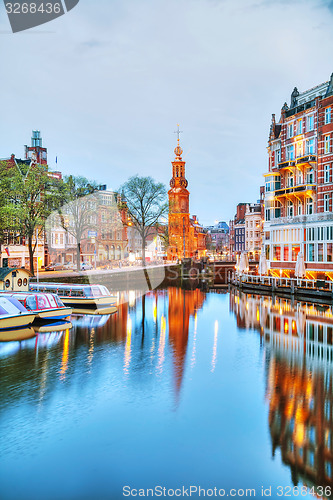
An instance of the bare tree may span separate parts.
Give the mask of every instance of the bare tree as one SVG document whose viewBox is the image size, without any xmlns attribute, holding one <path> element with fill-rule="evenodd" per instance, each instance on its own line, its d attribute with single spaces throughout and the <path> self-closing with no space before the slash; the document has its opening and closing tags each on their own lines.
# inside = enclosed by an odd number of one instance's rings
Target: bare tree
<svg viewBox="0 0 333 500">
<path fill-rule="evenodd" d="M 166 187 L 161 183 L 157 183 L 150 177 L 140 177 L 136 175 L 132 177 L 121 187 L 122 199 L 126 203 L 128 216 L 131 222 L 140 235 L 142 242 L 142 265 L 146 266 L 145 251 L 147 237 L 158 224 L 161 218 L 167 213 L 168 207 L 166 200 Z"/>
</svg>

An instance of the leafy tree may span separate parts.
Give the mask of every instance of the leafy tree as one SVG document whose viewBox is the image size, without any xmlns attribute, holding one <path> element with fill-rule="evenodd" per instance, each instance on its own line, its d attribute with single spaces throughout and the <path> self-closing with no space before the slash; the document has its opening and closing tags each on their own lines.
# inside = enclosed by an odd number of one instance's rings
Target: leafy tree
<svg viewBox="0 0 333 500">
<path fill-rule="evenodd" d="M 162 217 L 167 213 L 168 207 L 166 200 L 166 187 L 161 183 L 157 183 L 150 177 L 140 177 L 136 175 L 132 177 L 121 187 L 122 199 L 126 203 L 128 215 L 132 222 L 133 226 L 139 233 L 142 241 L 142 265 L 145 266 L 145 250 L 147 237 L 157 225 Z"/>
<path fill-rule="evenodd" d="M 34 255 L 37 245 L 37 238 L 44 237 L 45 222 L 51 211 L 57 208 L 61 202 L 62 196 L 62 188 L 61 181 L 50 176 L 47 171 L 47 167 L 31 162 L 30 164 L 22 163 L 11 167 L 5 166 L 1 172 L 1 191 L 3 191 L 6 202 L 2 205 L 1 214 L 1 220 L 7 226 L 3 231 L 15 231 L 18 236 L 27 238 L 29 252 L 30 270 L 34 275 Z"/>
</svg>

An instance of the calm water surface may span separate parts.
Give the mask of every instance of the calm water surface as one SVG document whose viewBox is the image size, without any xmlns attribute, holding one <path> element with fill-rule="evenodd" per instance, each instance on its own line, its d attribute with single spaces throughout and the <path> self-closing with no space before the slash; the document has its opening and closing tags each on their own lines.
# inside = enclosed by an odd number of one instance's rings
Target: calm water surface
<svg viewBox="0 0 333 500">
<path fill-rule="evenodd" d="M 0 427 L 1 439 L 0 500 L 88 500 L 121 499 L 124 485 L 134 488 L 153 488 L 158 485 L 171 489 L 194 486 L 206 488 L 241 489 L 255 488 L 257 497 L 262 497 L 260 488 L 272 488 L 271 498 L 280 498 L 277 487 L 282 485 L 286 494 L 292 486 L 330 486 L 332 482 L 332 333 L 333 317 L 331 308 L 249 295 L 208 293 L 170 288 L 139 297 L 134 290 L 122 298 L 118 313 L 112 316 L 72 316 L 72 329 L 56 332 L 39 333 L 37 337 L 25 341 L 0 343 L 1 406 Z M 309 493 L 301 498 L 313 498 Z"/>
</svg>

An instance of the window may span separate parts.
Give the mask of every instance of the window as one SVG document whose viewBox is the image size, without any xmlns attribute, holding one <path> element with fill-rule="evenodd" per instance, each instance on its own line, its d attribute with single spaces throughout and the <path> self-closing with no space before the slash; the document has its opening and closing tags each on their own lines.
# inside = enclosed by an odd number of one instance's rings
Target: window
<svg viewBox="0 0 333 500">
<path fill-rule="evenodd" d="M 324 166 L 324 181 L 325 183 L 329 183 L 330 181 L 330 165 L 328 164 Z"/>
<path fill-rule="evenodd" d="M 296 145 L 296 155 L 298 158 L 302 156 L 303 154 L 303 143 L 302 141 L 298 141 Z"/>
<path fill-rule="evenodd" d="M 298 135 L 302 134 L 303 130 L 302 131 L 303 127 L 303 121 L 304 120 L 301 119 L 297 120 L 297 135 Z"/>
<path fill-rule="evenodd" d="M 303 183 L 303 179 L 302 172 L 301 170 L 297 170 L 296 179 L 297 184 L 299 185 Z"/>
<path fill-rule="evenodd" d="M 323 262 L 324 258 L 323 245 L 323 243 L 318 243 L 318 262 Z"/>
<path fill-rule="evenodd" d="M 331 123 L 331 107 L 329 107 L 325 109 L 325 124 L 327 124 Z"/>
<path fill-rule="evenodd" d="M 314 139 L 310 139 L 306 141 L 306 154 L 314 154 L 315 150 L 314 149 Z"/>
<path fill-rule="evenodd" d="M 291 145 L 287 146 L 287 160 L 293 160 L 294 158 L 294 145 Z"/>
<path fill-rule="evenodd" d="M 330 206 L 329 199 L 329 194 L 324 194 L 324 212 L 329 212 L 329 204 Z"/>
<path fill-rule="evenodd" d="M 312 168 L 311 168 L 307 170 L 307 184 L 313 184 L 314 182 L 314 173 Z"/>
<path fill-rule="evenodd" d="M 312 243 L 307 245 L 307 249 L 308 253 L 307 257 L 307 261 L 312 262 L 314 261 L 314 244 Z"/>
<path fill-rule="evenodd" d="M 306 214 L 309 215 L 313 214 L 313 201 L 311 197 L 307 197 L 309 198 L 306 198 Z"/>
<path fill-rule="evenodd" d="M 289 138 L 293 137 L 294 134 L 293 133 L 294 126 L 293 123 L 291 123 L 287 125 L 287 138 Z"/>
<path fill-rule="evenodd" d="M 330 136 L 328 135 L 327 134 L 324 138 L 324 154 L 327 154 L 331 152 L 330 141 L 331 143 L 330 139 Z"/>
<path fill-rule="evenodd" d="M 327 262 L 332 262 L 333 252 L 333 248 L 331 247 L 333 247 L 332 243 L 327 243 Z"/>
<path fill-rule="evenodd" d="M 275 151 L 275 163 L 278 164 L 281 160 L 281 150 L 279 149 Z"/>
<path fill-rule="evenodd" d="M 287 187 L 293 187 L 294 183 L 294 177 L 292 172 L 288 172 L 287 175 Z"/>
<path fill-rule="evenodd" d="M 293 217 L 293 204 L 292 202 L 288 200 L 287 205 L 287 216 L 289 217 Z"/>
<path fill-rule="evenodd" d="M 308 115 L 307 118 L 307 131 L 312 131 L 314 128 L 314 116 L 312 115 Z"/>
<path fill-rule="evenodd" d="M 297 205 L 297 215 L 302 215 L 302 203 L 299 201 Z"/>
</svg>

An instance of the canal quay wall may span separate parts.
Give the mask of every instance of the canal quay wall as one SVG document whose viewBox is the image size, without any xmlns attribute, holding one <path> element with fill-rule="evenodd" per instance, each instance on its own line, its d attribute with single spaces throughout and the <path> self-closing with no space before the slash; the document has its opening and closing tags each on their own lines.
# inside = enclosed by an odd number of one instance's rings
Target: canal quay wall
<svg viewBox="0 0 333 500">
<path fill-rule="evenodd" d="M 294 278 L 281 278 L 269 276 L 247 275 L 236 276 L 234 273 L 229 280 L 229 287 L 235 289 L 235 288 L 248 293 L 277 296 L 292 298 L 302 301 L 306 301 L 322 303 L 331 305 L 333 302 L 333 282 L 321 280 L 314 280 Z"/>
</svg>

